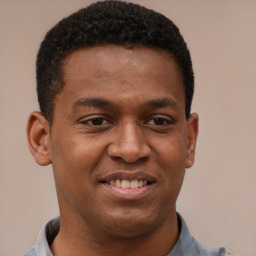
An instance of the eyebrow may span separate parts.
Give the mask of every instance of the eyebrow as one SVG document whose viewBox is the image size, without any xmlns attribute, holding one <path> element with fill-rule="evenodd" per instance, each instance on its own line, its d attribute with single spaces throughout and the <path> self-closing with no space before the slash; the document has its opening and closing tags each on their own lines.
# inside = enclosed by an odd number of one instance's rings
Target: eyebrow
<svg viewBox="0 0 256 256">
<path fill-rule="evenodd" d="M 115 105 L 113 102 L 102 98 L 80 98 L 73 104 L 72 109 L 74 110 L 79 107 L 94 107 L 98 108 L 109 107 L 114 107 Z M 141 106 L 144 107 L 163 108 L 170 107 L 174 107 L 178 104 L 175 101 L 170 98 L 160 98 L 158 99 L 153 99 L 146 102 Z"/>
<path fill-rule="evenodd" d="M 142 104 L 148 107 L 161 108 L 172 107 L 176 107 L 177 103 L 173 99 L 169 98 L 162 98 L 158 99 L 153 99 L 148 101 L 144 104 Z"/>
<path fill-rule="evenodd" d="M 72 108 L 73 110 L 77 108 L 78 107 L 82 106 L 87 107 L 109 107 L 114 106 L 114 103 L 108 100 L 100 98 L 80 98 L 73 104 Z"/>
</svg>

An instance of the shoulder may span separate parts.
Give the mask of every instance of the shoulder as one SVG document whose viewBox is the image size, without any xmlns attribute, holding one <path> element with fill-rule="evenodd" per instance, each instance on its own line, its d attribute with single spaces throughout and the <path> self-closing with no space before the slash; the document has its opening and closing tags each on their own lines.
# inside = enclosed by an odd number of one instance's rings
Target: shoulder
<svg viewBox="0 0 256 256">
<path fill-rule="evenodd" d="M 177 218 L 179 226 L 180 232 L 180 234 L 177 242 L 170 254 L 167 256 L 220 256 L 227 256 L 226 251 L 224 247 L 218 248 L 212 250 L 208 250 L 198 241 L 192 236 L 191 235 L 185 222 L 183 218 L 177 212 Z"/>
<path fill-rule="evenodd" d="M 36 244 L 23 256 L 52 256 L 52 254 L 49 246 L 52 242 L 58 233 L 59 231 L 59 217 L 58 217 L 51 220 L 44 224 L 39 233 Z"/>
<path fill-rule="evenodd" d="M 24 255 L 25 256 L 36 256 L 36 246 L 34 246 L 28 250 Z"/>
<path fill-rule="evenodd" d="M 201 243 L 194 239 L 193 239 L 195 251 L 195 256 L 227 256 L 227 254 L 225 248 L 223 247 L 210 250 L 207 249 L 203 247 Z"/>
</svg>

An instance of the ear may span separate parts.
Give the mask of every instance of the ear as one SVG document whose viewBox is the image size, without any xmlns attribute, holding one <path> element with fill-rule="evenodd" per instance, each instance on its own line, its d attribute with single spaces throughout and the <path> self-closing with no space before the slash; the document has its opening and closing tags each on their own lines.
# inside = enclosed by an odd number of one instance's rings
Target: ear
<svg viewBox="0 0 256 256">
<path fill-rule="evenodd" d="M 198 124 L 199 118 L 197 114 L 196 113 L 192 113 L 194 114 L 191 114 L 187 122 L 187 155 L 186 164 L 186 168 L 188 168 L 192 167 L 194 163 L 195 151 L 198 133 Z"/>
<path fill-rule="evenodd" d="M 29 117 L 27 127 L 27 137 L 30 150 L 34 158 L 38 164 L 43 166 L 48 165 L 51 163 L 50 152 L 50 126 L 48 122 L 43 115 L 39 112 L 32 112 L 30 116 Z"/>
</svg>

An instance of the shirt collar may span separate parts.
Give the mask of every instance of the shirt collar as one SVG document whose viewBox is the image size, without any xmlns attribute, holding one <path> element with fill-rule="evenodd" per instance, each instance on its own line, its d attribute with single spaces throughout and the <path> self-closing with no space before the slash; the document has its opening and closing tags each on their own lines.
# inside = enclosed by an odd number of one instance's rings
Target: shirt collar
<svg viewBox="0 0 256 256">
<path fill-rule="evenodd" d="M 53 256 L 50 249 L 50 245 L 53 241 L 55 237 L 58 233 L 60 225 L 59 226 L 60 220 L 59 222 L 59 217 L 57 217 L 44 224 L 39 233 L 36 245 L 36 256 Z"/>
<path fill-rule="evenodd" d="M 179 226 L 180 228 L 180 232 L 179 237 L 174 247 L 170 253 L 166 256 L 175 256 L 173 255 L 185 256 L 185 251 L 190 251 L 190 252 L 194 250 L 193 245 L 193 237 L 191 236 L 187 226 L 184 220 L 179 213 L 177 213 L 177 217 Z"/>
</svg>

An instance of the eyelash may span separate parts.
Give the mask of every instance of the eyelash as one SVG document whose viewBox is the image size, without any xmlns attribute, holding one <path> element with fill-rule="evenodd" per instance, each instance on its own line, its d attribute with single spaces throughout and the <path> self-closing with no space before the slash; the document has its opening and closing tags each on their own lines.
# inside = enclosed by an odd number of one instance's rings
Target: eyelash
<svg viewBox="0 0 256 256">
<path fill-rule="evenodd" d="M 105 118 L 101 117 L 95 117 L 97 118 L 93 118 L 83 122 L 81 123 L 86 123 L 91 125 L 94 126 L 99 126 L 106 125 L 104 122 L 105 121 L 107 121 L 107 124 L 108 124 L 112 123 Z M 100 124 L 93 124 L 93 122 L 103 122 L 103 124 L 102 123 Z"/>
<path fill-rule="evenodd" d="M 176 122 L 168 118 L 159 116 L 154 116 L 156 117 L 152 117 L 142 124 L 158 127 L 166 127 L 174 124 Z M 96 117 L 83 121 L 81 121 L 82 124 L 86 124 L 91 126 L 92 127 L 97 127 L 99 128 L 103 126 L 108 126 L 112 124 L 113 124 L 113 122 L 109 120 L 109 118 L 98 116 L 100 117 Z"/>
<path fill-rule="evenodd" d="M 111 119 L 105 116 L 95 116 L 97 115 L 89 117 L 86 119 L 82 119 L 78 122 L 81 123 L 83 125 L 91 126 L 92 127 L 96 127 L 101 128 L 99 127 L 106 126 L 112 124 L 113 124 L 113 122 L 109 120 Z"/>
<path fill-rule="evenodd" d="M 158 117 L 154 117 L 149 120 L 150 121 L 145 122 L 146 124 L 160 126 L 164 126 L 174 124 L 174 122 L 173 121 L 166 118 L 165 117 L 157 116 Z M 159 120 L 161 124 L 152 123 L 154 124 L 149 123 L 152 121 L 155 122 L 153 121 L 159 122 Z"/>
</svg>

